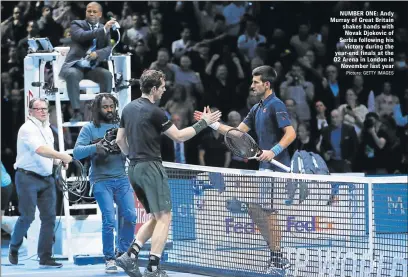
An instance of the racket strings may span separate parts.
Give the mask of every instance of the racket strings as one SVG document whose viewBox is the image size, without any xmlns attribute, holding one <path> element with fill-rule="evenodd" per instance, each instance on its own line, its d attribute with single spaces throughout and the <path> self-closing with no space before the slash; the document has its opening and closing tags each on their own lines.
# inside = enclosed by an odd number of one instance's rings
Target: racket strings
<svg viewBox="0 0 408 277">
<path fill-rule="evenodd" d="M 255 156 L 258 152 L 258 147 L 257 145 L 250 136 L 245 133 L 241 132 L 242 131 L 232 129 L 232 130 L 228 131 L 226 135 L 225 136 L 225 141 L 228 147 L 234 155 L 238 156 L 242 158 L 251 158 Z"/>
</svg>

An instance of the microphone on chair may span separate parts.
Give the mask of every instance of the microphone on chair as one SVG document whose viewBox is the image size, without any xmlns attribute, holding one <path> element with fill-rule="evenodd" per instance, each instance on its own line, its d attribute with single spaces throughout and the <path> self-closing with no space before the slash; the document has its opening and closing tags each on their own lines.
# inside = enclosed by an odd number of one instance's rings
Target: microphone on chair
<svg viewBox="0 0 408 277">
<path fill-rule="evenodd" d="M 43 89 L 47 95 L 52 94 L 56 94 L 54 93 L 58 92 L 58 88 L 51 87 L 47 82 L 33 82 L 30 84 L 34 87 L 38 87 Z"/>
<path fill-rule="evenodd" d="M 110 20 L 115 19 L 115 18 L 112 12 L 109 11 L 107 14 L 107 16 L 109 19 Z M 120 29 L 120 26 L 118 22 L 115 22 L 115 23 L 112 27 L 113 30 Z"/>
<path fill-rule="evenodd" d="M 120 26 L 118 22 L 114 22 L 116 23 L 112 26 L 112 29 L 117 31 L 118 37 L 118 39 L 114 46 L 112 47 L 111 52 L 109 58 L 110 59 L 112 58 L 112 54 L 115 47 L 117 46 L 121 39 L 121 36 L 119 30 Z M 114 16 L 112 12 L 110 10 L 107 14 L 107 16 L 110 20 L 115 18 L 114 17 Z"/>
<path fill-rule="evenodd" d="M 44 84 L 44 88 L 45 87 L 49 85 L 45 82 L 33 82 L 30 84 L 34 87 L 41 87 L 42 84 Z"/>
</svg>

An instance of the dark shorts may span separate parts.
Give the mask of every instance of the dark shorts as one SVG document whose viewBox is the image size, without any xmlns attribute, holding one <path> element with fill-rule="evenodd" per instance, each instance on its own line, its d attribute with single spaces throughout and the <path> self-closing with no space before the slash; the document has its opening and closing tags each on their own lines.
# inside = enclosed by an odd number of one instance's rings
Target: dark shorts
<svg viewBox="0 0 408 277">
<path fill-rule="evenodd" d="M 170 191 L 167 174 L 161 162 L 155 161 L 148 161 L 134 164 L 129 166 L 128 173 L 130 181 L 137 197 L 145 209 L 147 213 L 155 213 L 163 211 L 170 212 L 172 207 Z"/>
</svg>

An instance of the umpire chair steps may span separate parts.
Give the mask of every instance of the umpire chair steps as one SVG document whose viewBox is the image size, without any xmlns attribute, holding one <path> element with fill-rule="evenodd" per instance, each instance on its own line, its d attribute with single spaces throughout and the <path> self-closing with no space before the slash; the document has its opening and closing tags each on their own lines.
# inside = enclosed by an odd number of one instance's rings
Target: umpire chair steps
<svg viewBox="0 0 408 277">
<path fill-rule="evenodd" d="M 46 98 L 50 101 L 55 101 L 58 135 L 58 143 L 60 151 L 72 154 L 73 149 L 65 149 L 64 143 L 63 128 L 80 127 L 84 126 L 88 122 L 63 122 L 61 103 L 63 101 L 69 101 L 65 80 L 59 78 L 59 74 L 70 47 L 55 47 L 53 53 L 41 54 L 36 53 L 27 55 L 24 61 L 25 65 L 25 92 L 26 116 L 28 116 L 28 103 L 32 97 L 37 97 Z M 73 241 L 72 224 L 72 220 L 71 210 L 86 209 L 96 209 L 98 214 L 100 214 L 100 210 L 97 204 L 78 204 L 70 205 L 68 192 L 64 192 L 63 204 L 64 204 L 66 230 L 64 235 L 67 247 L 64 251 L 63 256 L 67 256 L 70 262 L 74 262 L 74 250 L 71 245 Z M 115 81 L 114 77 L 118 74 L 125 80 L 131 79 L 131 72 L 130 55 L 116 55 L 110 57 L 108 61 L 109 70 L 112 74 L 112 89 L 115 90 Z M 44 88 L 33 88 L 32 82 L 39 82 L 44 83 L 44 78 L 43 69 L 46 62 L 52 62 L 54 80 L 53 87 L 59 89 L 55 94 L 47 94 Z M 87 92 L 84 94 L 80 94 L 80 101 L 93 100 L 100 91 L 99 85 L 93 81 L 84 79 L 80 83 L 80 90 Z M 115 93 L 111 92 L 119 101 L 118 111 L 120 116 L 123 107 L 131 101 L 131 88 L 124 88 Z M 68 178 L 67 183 L 72 182 L 72 178 Z M 65 178 L 65 172 L 63 171 L 63 178 Z M 36 217 L 35 221 L 40 220 Z"/>
</svg>

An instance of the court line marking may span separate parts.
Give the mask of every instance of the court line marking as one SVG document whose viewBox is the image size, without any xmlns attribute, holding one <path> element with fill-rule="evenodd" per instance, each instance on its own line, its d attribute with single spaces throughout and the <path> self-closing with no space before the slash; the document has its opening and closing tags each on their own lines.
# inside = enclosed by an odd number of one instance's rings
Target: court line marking
<svg viewBox="0 0 408 277">
<path fill-rule="evenodd" d="M 40 271 L 31 271 L 28 269 L 25 270 L 27 271 L 21 272 L 6 273 L 2 272 L 2 276 L 6 276 L 25 275 L 30 276 L 33 274 L 40 274 L 44 275 L 53 274 L 63 275 L 65 273 L 71 273 L 77 271 L 81 272 L 79 273 L 86 272 L 93 272 L 98 271 L 102 273 L 104 273 L 104 269 L 102 268 L 99 268 L 95 269 L 82 269 L 78 270 L 74 269 L 65 269 L 54 271 L 50 271 L 45 269 Z M 119 273 L 121 273 L 120 270 Z"/>
</svg>

